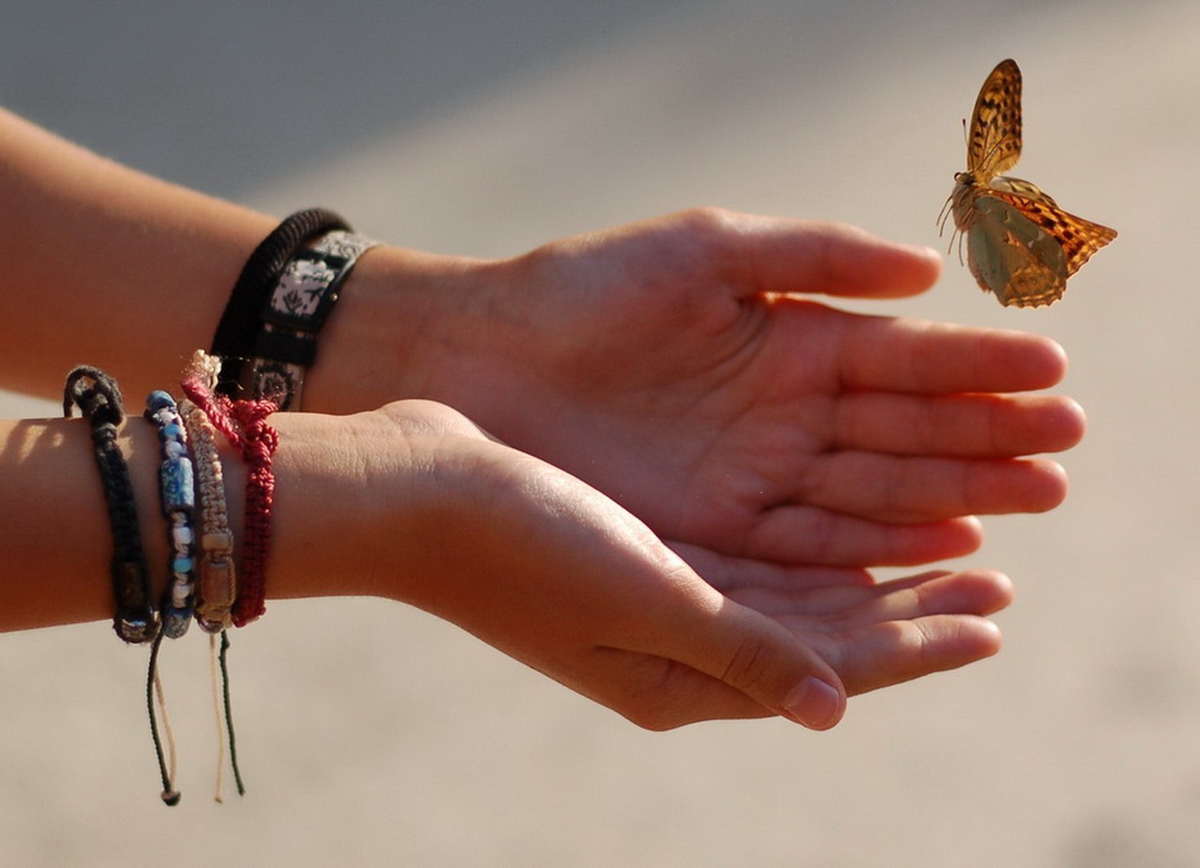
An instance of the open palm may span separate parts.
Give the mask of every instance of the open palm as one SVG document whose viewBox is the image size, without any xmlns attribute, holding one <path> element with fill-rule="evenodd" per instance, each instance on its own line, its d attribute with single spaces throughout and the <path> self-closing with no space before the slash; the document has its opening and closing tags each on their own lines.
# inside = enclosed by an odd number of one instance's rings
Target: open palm
<svg viewBox="0 0 1200 868">
<path fill-rule="evenodd" d="M 980 543 L 975 514 L 1049 510 L 1065 496 L 1065 478 L 1056 463 L 1021 456 L 1066 449 L 1083 436 L 1083 414 L 1069 398 L 1021 393 L 1054 385 L 1066 369 L 1058 346 L 1034 335 L 845 313 L 800 296 L 804 293 L 881 298 L 920 292 L 936 278 L 940 264 L 922 252 L 884 242 L 847 226 L 771 219 L 704 210 L 561 241 L 489 270 L 489 317 L 502 323 L 453 376 L 433 383 L 429 395 L 457 407 L 508 443 L 564 468 L 622 503 L 664 538 L 736 556 L 782 563 L 854 566 L 925 563 L 970 552 Z"/>
</svg>

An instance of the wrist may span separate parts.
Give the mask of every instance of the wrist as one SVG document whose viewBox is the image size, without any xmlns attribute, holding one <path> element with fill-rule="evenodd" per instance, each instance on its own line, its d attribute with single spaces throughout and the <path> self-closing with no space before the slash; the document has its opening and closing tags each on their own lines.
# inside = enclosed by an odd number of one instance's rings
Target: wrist
<svg viewBox="0 0 1200 868">
<path fill-rule="evenodd" d="M 449 404 L 475 417 L 471 409 L 489 389 L 489 381 L 515 354 L 504 350 L 520 346 L 527 324 L 498 310 L 504 286 L 502 263 L 423 253 L 390 246 L 379 246 L 364 254 L 347 280 L 337 306 L 321 332 L 317 359 L 305 376 L 303 410 L 316 412 L 347 413 L 377 408 L 396 399 L 425 398 Z"/>
<path fill-rule="evenodd" d="M 405 588 L 413 575 L 428 570 L 419 530 L 426 514 L 436 508 L 437 501 L 451 498 L 454 485 L 450 475 L 442 476 L 443 466 L 432 445 L 442 438 L 442 427 L 421 402 L 402 402 L 380 411 L 338 416 L 310 413 L 276 413 L 270 418 L 279 433 L 279 446 L 274 457 L 275 487 L 272 554 L 266 582 L 268 597 L 367 596 L 407 599 Z M 440 477 L 437 484 L 427 483 L 432 472 Z"/>
</svg>

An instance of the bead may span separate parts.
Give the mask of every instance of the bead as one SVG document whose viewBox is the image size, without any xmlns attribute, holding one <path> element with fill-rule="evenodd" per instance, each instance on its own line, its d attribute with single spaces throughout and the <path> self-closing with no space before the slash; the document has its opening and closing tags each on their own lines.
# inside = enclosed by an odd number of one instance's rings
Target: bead
<svg viewBox="0 0 1200 868">
<path fill-rule="evenodd" d="M 200 548 L 206 553 L 213 555 L 232 553 L 234 540 L 231 532 L 227 531 L 205 533 L 201 539 Z"/>
<path fill-rule="evenodd" d="M 158 627 L 157 621 L 134 618 L 120 617 L 117 622 L 116 627 L 119 636 L 126 642 L 139 644 L 150 641 L 157 635 Z"/>
<path fill-rule="evenodd" d="M 192 510 L 195 506 L 195 496 L 191 460 L 184 458 L 164 461 L 160 469 L 160 478 L 162 490 L 163 513 L 167 514 L 182 510 Z"/>
<path fill-rule="evenodd" d="M 175 402 L 172 396 L 164 390 L 154 390 L 147 398 L 147 408 L 151 413 L 156 412 L 164 408 L 175 408 Z"/>
<path fill-rule="evenodd" d="M 111 572 L 118 608 L 124 611 L 146 609 L 145 590 L 149 584 L 145 563 L 141 560 L 119 560 L 115 559 L 111 567 Z"/>
<path fill-rule="evenodd" d="M 171 535 L 173 547 L 176 552 L 190 552 L 194 546 L 195 536 L 193 528 L 181 522 L 186 519 L 180 512 L 172 513 L 172 519 L 176 522 L 171 529 Z"/>
<path fill-rule="evenodd" d="M 172 587 L 171 594 L 172 604 L 175 608 L 180 609 L 188 608 L 190 599 L 192 592 L 192 587 L 190 583 L 186 585 L 177 584 Z"/>
<path fill-rule="evenodd" d="M 165 608 L 163 619 L 163 633 L 167 638 L 176 639 L 186 634 L 190 625 L 192 613 L 191 609 L 181 607 L 177 608 L 169 606 Z"/>
</svg>

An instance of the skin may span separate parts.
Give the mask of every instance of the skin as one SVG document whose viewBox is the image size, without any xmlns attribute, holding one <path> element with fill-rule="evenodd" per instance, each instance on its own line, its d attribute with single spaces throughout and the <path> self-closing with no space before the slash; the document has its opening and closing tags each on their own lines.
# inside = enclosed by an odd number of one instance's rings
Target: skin
<svg viewBox="0 0 1200 868">
<path fill-rule="evenodd" d="M 1083 411 L 1069 398 L 1041 394 L 1065 373 L 1066 357 L 1055 343 L 1034 335 L 845 313 L 814 297 L 894 298 L 921 292 L 936 280 L 941 263 L 934 252 L 879 240 L 853 227 L 700 209 L 553 243 L 516 258 L 488 262 L 379 247 L 362 257 L 322 335 L 320 355 L 305 384 L 306 412 L 278 416 L 276 551 L 267 577 L 272 596 L 375 594 L 427 609 L 643 726 L 659 730 L 703 719 L 780 715 L 820 730 L 840 720 L 848 696 L 973 662 L 999 650 L 1000 632 L 987 617 L 1011 602 L 1011 582 L 995 571 L 920 572 L 907 579 L 876 584 L 868 569 L 882 565 L 918 566 L 972 552 L 982 541 L 977 515 L 1048 511 L 1067 493 L 1062 467 L 1038 455 L 1068 449 L 1084 435 Z M 207 344 L 240 265 L 276 220 L 136 174 L 0 113 L 0 203 L 0 226 L 12 247 L 12 283 L 30 291 L 0 294 L 0 385 L 47 395 L 56 392 L 67 369 L 83 358 L 119 377 L 128 396 L 176 382 L 190 350 Z M 110 616 L 101 493 L 74 486 L 70 526 L 81 530 L 57 556 L 30 523 L 48 487 L 20 473 L 64 467 L 93 478 L 82 422 L 6 423 L 2 437 L 0 577 L 36 567 L 51 575 L 44 584 L 0 581 L 0 625 L 9 629 Z M 155 496 L 145 425 L 125 425 L 145 504 Z"/>
</svg>

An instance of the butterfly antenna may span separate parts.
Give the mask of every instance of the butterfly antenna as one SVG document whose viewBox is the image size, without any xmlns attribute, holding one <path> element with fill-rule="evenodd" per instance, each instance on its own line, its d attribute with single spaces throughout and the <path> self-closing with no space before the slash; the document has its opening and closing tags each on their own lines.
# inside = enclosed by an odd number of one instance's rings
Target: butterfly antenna
<svg viewBox="0 0 1200 868">
<path fill-rule="evenodd" d="M 950 207 L 954 197 L 953 191 L 940 210 L 935 223 L 939 229 L 939 236 L 944 235 L 944 226 L 950 214 Z"/>
</svg>

